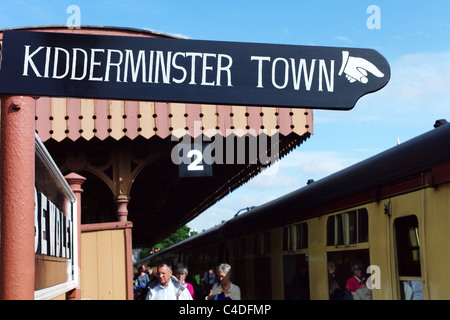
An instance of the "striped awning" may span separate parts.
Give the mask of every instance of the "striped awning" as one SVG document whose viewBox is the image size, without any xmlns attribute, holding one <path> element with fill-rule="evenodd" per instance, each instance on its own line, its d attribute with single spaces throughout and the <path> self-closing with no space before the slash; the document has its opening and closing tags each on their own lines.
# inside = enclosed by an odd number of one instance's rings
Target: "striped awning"
<svg viewBox="0 0 450 320">
<path fill-rule="evenodd" d="M 287 108 L 232 106 L 132 101 L 40 97 L 36 102 L 36 129 L 42 141 L 53 139 L 59 142 L 67 138 L 73 141 L 83 138 L 88 141 L 95 138 L 103 140 L 109 137 L 118 140 L 124 137 L 134 139 L 139 136 L 149 139 L 153 137 L 167 138 L 171 135 L 178 138 L 183 137 L 187 133 L 193 137 L 202 134 L 209 137 L 219 134 L 226 137 L 232 134 L 240 137 L 247 134 L 256 135 L 264 133 L 270 136 L 278 132 L 282 135 L 286 136 L 293 132 L 302 137 L 305 133 L 313 133 L 313 127 L 312 110 L 308 109 Z M 152 31 L 127 28 L 91 26 L 84 26 L 79 29 L 69 29 L 65 26 L 41 26 L 35 27 L 18 28 L 24 30 L 50 32 L 152 37 L 179 38 L 176 36 L 163 34 Z M 0 44 L 4 34 L 0 29 Z"/>
<path fill-rule="evenodd" d="M 40 97 L 36 102 L 36 131 L 43 142 L 53 139 L 59 142 L 67 138 L 73 141 L 83 138 L 88 141 L 95 137 L 101 140 L 111 137 L 116 140 L 126 137 L 132 140 L 139 136 L 148 139 L 155 137 L 166 138 L 171 135 L 179 138 L 187 134 L 195 138 L 200 134 L 210 137 L 218 134 L 225 137 L 233 134 L 239 136 L 249 134 L 256 135 L 263 133 L 271 136 L 277 132 L 285 136 L 295 133 L 301 136 L 307 132 L 312 133 L 312 110 L 306 109 L 210 105 L 109 100 L 54 98 Z"/>
</svg>

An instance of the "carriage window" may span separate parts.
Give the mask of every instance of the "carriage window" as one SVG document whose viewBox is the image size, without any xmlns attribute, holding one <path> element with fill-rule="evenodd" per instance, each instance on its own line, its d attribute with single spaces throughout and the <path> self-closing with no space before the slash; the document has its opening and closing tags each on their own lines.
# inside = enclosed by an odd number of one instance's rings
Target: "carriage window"
<svg viewBox="0 0 450 320">
<path fill-rule="evenodd" d="M 399 218 L 394 221 L 395 228 L 396 250 L 398 269 L 398 273 L 400 285 L 401 298 L 407 300 L 419 300 L 423 299 L 423 295 L 420 260 L 420 247 L 418 223 L 417 217 L 413 215 Z"/>
<path fill-rule="evenodd" d="M 270 236 L 270 232 L 266 232 L 255 235 L 254 242 L 254 250 L 255 255 L 262 255 L 270 253 L 270 242 L 271 244 Z"/>
<path fill-rule="evenodd" d="M 308 232 L 307 225 L 306 223 L 296 224 L 297 234 L 297 249 L 304 249 L 308 248 Z"/>
<path fill-rule="evenodd" d="M 331 216 L 327 219 L 327 246 L 347 246 L 368 241 L 368 213 L 366 209 L 359 209 Z"/>
<path fill-rule="evenodd" d="M 331 246 L 335 244 L 335 216 L 330 216 L 327 220 L 327 246 Z"/>
<path fill-rule="evenodd" d="M 344 215 L 347 219 L 349 233 L 348 231 L 349 243 L 350 244 L 355 244 L 358 242 L 357 235 L 357 220 L 356 222 L 357 216 L 356 211 L 351 211 L 353 212 L 350 212 L 346 215 Z"/>
<path fill-rule="evenodd" d="M 406 216 L 408 217 L 399 218 L 395 220 L 396 241 L 397 245 L 397 256 L 399 271 L 399 276 L 421 276 L 420 261 L 420 248 L 417 217 L 413 216 Z"/>
<path fill-rule="evenodd" d="M 299 224 L 288 226 L 283 228 L 283 251 L 292 251 L 304 249 L 308 249 L 308 232 L 307 223 L 299 223 Z"/>
<path fill-rule="evenodd" d="M 245 256 L 246 250 L 246 240 L 245 238 L 241 238 L 239 239 L 235 239 L 233 243 L 233 251 L 235 256 L 237 257 L 241 257 Z"/>
<path fill-rule="evenodd" d="M 361 209 L 363 210 L 358 210 L 358 242 L 368 242 L 368 213 L 366 209 Z"/>
<path fill-rule="evenodd" d="M 416 263 L 419 261 L 419 247 L 418 228 L 416 227 L 410 227 L 408 231 L 409 235 L 409 242 L 411 250 L 411 260 Z"/>
<path fill-rule="evenodd" d="M 310 300 L 309 272 L 308 254 L 290 254 L 283 256 L 283 269 L 284 291 L 284 300 Z"/>
</svg>

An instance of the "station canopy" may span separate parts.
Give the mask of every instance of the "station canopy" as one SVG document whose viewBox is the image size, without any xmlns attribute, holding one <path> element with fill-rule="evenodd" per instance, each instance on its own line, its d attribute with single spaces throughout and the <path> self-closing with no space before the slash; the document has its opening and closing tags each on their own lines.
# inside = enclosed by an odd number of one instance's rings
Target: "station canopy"
<svg viewBox="0 0 450 320">
<path fill-rule="evenodd" d="M 262 172 L 266 164 L 260 160 L 261 150 L 267 150 L 267 155 L 281 159 L 313 134 L 313 115 L 311 109 L 298 108 L 250 106 L 212 105 L 147 101 L 136 101 L 43 97 L 35 99 L 36 117 L 36 131 L 64 175 L 74 171 L 88 179 L 82 186 L 82 224 L 109 222 L 117 221 L 118 200 L 128 201 L 128 220 L 133 223 L 132 233 L 133 247 L 151 247 L 184 225 L 231 192 Z M 212 164 L 212 175 L 204 177 L 180 177 L 178 165 L 173 162 L 174 149 L 182 140 L 205 144 L 222 142 L 224 155 Z M 30 31 L 169 38 L 177 37 L 150 31 L 125 28 L 83 26 L 79 29 L 68 29 L 65 25 L 21 28 Z M 258 161 L 251 161 L 255 148 L 249 146 L 257 140 Z M 241 152 L 245 152 L 245 161 L 238 160 Z M 238 209 L 252 204 L 236 204 Z M 216 154 L 222 152 L 216 147 Z"/>
</svg>

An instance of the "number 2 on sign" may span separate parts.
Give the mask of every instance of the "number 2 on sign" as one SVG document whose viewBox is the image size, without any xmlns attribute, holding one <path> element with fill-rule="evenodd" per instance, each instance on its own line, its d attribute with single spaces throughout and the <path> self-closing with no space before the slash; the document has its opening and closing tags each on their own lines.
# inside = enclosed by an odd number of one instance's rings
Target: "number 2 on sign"
<svg viewBox="0 0 450 320">
<path fill-rule="evenodd" d="M 194 149 L 192 150 L 190 150 L 187 155 L 188 158 L 193 157 L 194 157 L 194 159 L 191 164 L 188 165 L 188 171 L 200 171 L 204 170 L 204 166 L 202 165 L 201 164 L 203 157 L 203 155 L 201 151 Z"/>
</svg>

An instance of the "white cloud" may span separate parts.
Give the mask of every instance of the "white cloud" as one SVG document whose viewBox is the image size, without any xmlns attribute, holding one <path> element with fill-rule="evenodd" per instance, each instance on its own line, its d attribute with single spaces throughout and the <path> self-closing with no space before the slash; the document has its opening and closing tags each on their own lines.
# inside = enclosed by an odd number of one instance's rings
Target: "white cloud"
<svg viewBox="0 0 450 320">
<path fill-rule="evenodd" d="M 294 176 L 286 175 L 285 170 L 281 171 L 279 169 L 276 173 L 272 174 L 264 174 L 266 175 L 261 174 L 255 177 L 246 184 L 247 188 L 259 190 L 263 189 L 282 188 L 287 188 L 298 183 L 298 178 Z"/>
<path fill-rule="evenodd" d="M 187 223 L 188 227 L 195 229 L 200 232 L 208 229 L 220 224 L 224 221 L 227 221 L 231 219 L 242 209 L 249 207 L 262 205 L 280 196 L 285 193 L 268 195 L 267 193 L 256 190 L 251 191 L 239 189 L 233 192 L 205 211 L 201 215 Z M 245 211 L 244 209 L 241 213 Z"/>
<path fill-rule="evenodd" d="M 379 115 L 388 111 L 390 115 L 397 114 L 407 117 L 415 116 L 416 120 L 417 114 L 448 112 L 450 97 L 450 51 L 445 51 L 441 52 L 428 52 L 404 55 L 397 60 L 391 63 L 391 78 L 387 86 L 375 94 L 368 95 L 361 100 L 361 105 L 368 105 L 377 106 L 371 109 Z M 380 119 L 389 119 L 389 117 L 380 117 Z"/>
<path fill-rule="evenodd" d="M 343 121 L 354 124 L 363 123 L 377 123 L 383 126 L 401 126 L 424 123 L 429 127 L 432 119 L 444 118 L 449 115 L 450 99 L 450 51 L 442 51 L 440 52 L 426 52 L 404 55 L 393 61 L 388 61 L 391 68 L 391 78 L 387 85 L 379 91 L 361 97 L 356 104 L 354 109 L 350 111 L 332 113 L 320 110 L 314 110 L 314 124 L 325 124 L 338 123 Z"/>
<path fill-rule="evenodd" d="M 353 41 L 347 37 L 343 36 L 335 36 L 335 39 L 341 41 L 348 43 L 353 43 Z"/>
</svg>

